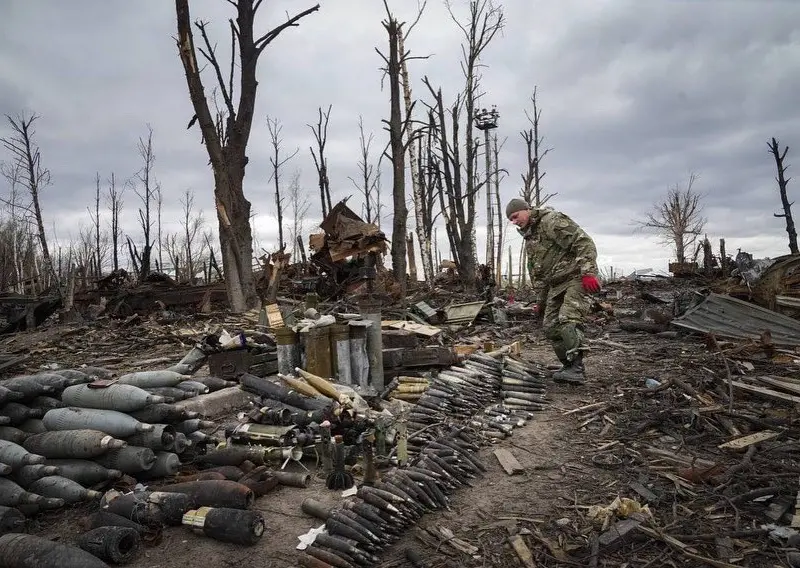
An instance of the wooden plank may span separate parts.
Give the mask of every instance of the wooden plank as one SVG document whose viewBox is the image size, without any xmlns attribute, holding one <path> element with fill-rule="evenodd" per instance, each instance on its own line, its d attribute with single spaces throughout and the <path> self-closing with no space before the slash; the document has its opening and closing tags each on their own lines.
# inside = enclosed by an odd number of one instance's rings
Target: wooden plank
<svg viewBox="0 0 800 568">
<path fill-rule="evenodd" d="M 536 565 L 534 561 L 530 550 L 520 535 L 516 534 L 508 537 L 509 542 L 525 568 L 536 568 Z"/>
<path fill-rule="evenodd" d="M 599 536 L 598 541 L 599 546 L 606 552 L 611 552 L 630 539 L 629 535 L 643 522 L 647 520 L 647 516 L 642 513 L 633 513 L 628 518 L 616 521 L 604 532 Z"/>
<path fill-rule="evenodd" d="M 403 321 L 399 322 L 392 322 L 387 326 L 391 328 L 405 330 L 422 335 L 426 337 L 432 337 L 437 335 L 443 331 L 439 328 L 408 321 Z"/>
<path fill-rule="evenodd" d="M 504 448 L 499 448 L 494 450 L 494 454 L 501 466 L 506 472 L 509 475 L 514 475 L 520 473 L 524 473 L 525 469 L 524 468 L 510 451 Z"/>
<path fill-rule="evenodd" d="M 758 432 L 735 439 L 722 444 L 718 445 L 718 449 L 723 449 L 737 451 L 748 448 L 750 446 L 777 437 L 779 433 L 765 429 L 764 431 Z"/>
<path fill-rule="evenodd" d="M 266 306 L 266 315 L 268 320 L 268 324 L 271 329 L 285 327 L 285 325 L 282 314 L 278 305 L 279 304 L 270 304 Z"/>
<path fill-rule="evenodd" d="M 788 392 L 793 394 L 800 395 L 800 383 L 791 382 L 782 378 L 761 376 L 756 380 L 768 385 Z"/>
<path fill-rule="evenodd" d="M 773 399 L 800 404 L 800 396 L 795 396 L 778 392 L 773 390 L 744 383 L 737 381 L 732 381 L 732 386 L 740 390 L 772 399 Z"/>
<path fill-rule="evenodd" d="M 648 502 L 653 503 L 658 500 L 658 496 L 647 488 L 641 483 L 637 481 L 631 481 L 628 485 L 630 489 L 634 491 L 638 494 Z"/>
</svg>

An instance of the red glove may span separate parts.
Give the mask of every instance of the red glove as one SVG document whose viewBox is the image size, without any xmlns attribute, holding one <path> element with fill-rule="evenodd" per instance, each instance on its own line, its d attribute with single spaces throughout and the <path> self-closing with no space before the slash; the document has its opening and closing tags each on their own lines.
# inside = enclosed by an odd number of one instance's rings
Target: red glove
<svg viewBox="0 0 800 568">
<path fill-rule="evenodd" d="M 591 274 L 584 274 L 582 277 L 582 285 L 585 290 L 590 293 L 594 293 L 599 292 L 601 288 L 598 280 L 596 276 Z"/>
</svg>

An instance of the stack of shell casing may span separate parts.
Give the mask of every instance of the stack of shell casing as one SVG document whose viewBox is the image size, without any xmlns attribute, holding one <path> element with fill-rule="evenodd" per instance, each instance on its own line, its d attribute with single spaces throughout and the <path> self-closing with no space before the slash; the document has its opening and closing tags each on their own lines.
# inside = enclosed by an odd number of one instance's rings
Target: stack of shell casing
<svg viewBox="0 0 800 568">
<path fill-rule="evenodd" d="M 430 379 L 423 377 L 403 376 L 399 376 L 391 383 L 394 387 L 390 392 L 390 397 L 394 399 L 403 400 L 409 402 L 417 402 L 430 386 Z"/>
<path fill-rule="evenodd" d="M 301 566 L 376 566 L 379 562 L 377 556 L 382 550 L 400 538 L 408 528 L 419 520 L 424 513 L 449 508 L 449 496 L 456 488 L 472 485 L 472 480 L 483 475 L 487 468 L 474 456 L 478 448 L 476 441 L 463 429 L 450 427 L 443 429 L 443 435 L 424 446 L 412 465 L 402 468 L 394 468 L 384 473 L 379 481 L 371 485 L 360 485 L 355 498 L 347 500 L 330 509 L 314 499 L 306 499 L 301 507 L 304 512 L 325 522 L 325 530 L 297 557 Z"/>
<path fill-rule="evenodd" d="M 185 410 L 170 403 L 185 397 L 182 393 L 193 396 L 237 384 L 214 377 L 192 377 L 170 370 L 146 371 L 126 374 L 105 385 L 88 385 L 99 379 L 111 379 L 112 372 L 102 368 L 82 367 L 15 377 L 0 382 L 0 462 L 4 463 L 4 456 L 13 463 L 0 489 L 0 506 L 24 506 L 25 513 L 32 514 L 46 508 L 99 498 L 98 488 L 128 474 L 139 480 L 149 480 L 173 475 L 178 472 L 191 446 L 203 446 L 213 439 L 201 430 L 216 426 L 213 422 L 199 419 L 199 413 Z"/>
<path fill-rule="evenodd" d="M 546 397 L 546 381 L 549 373 L 544 367 L 519 361 L 510 357 L 505 356 L 502 363 L 501 389 L 502 403 L 500 410 L 511 411 L 539 411 L 547 408 L 548 401 Z"/>
<path fill-rule="evenodd" d="M 460 365 L 456 365 L 443 369 L 430 379 L 428 388 L 419 398 L 406 416 L 409 435 L 408 448 L 410 452 L 419 451 L 422 446 L 433 440 L 439 435 L 433 426 L 449 421 L 471 421 L 470 427 L 488 432 L 490 437 L 504 437 L 505 426 L 483 424 L 474 417 L 489 404 L 499 400 L 503 364 L 501 360 L 479 353 L 473 353 Z"/>
</svg>

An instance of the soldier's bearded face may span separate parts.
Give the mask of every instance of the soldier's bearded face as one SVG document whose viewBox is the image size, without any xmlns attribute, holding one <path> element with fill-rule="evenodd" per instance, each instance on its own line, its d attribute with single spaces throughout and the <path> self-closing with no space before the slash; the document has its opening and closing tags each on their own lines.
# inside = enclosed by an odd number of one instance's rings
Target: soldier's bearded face
<svg viewBox="0 0 800 568">
<path fill-rule="evenodd" d="M 530 210 L 523 210 L 512 213 L 510 217 L 510 221 L 519 228 L 524 228 L 528 225 L 530 218 Z"/>
</svg>

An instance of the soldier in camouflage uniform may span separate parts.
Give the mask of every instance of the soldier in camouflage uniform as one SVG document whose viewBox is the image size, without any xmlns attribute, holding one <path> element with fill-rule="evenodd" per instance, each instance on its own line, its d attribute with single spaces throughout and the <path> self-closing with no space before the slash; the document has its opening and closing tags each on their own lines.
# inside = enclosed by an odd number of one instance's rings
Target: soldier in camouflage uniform
<svg viewBox="0 0 800 568">
<path fill-rule="evenodd" d="M 523 200 L 518 198 L 510 200 L 506 209 L 506 214 L 510 221 L 517 226 L 525 241 L 530 278 L 539 288 L 539 310 L 542 314 L 543 332 L 551 342 L 562 368 L 553 375 L 554 381 L 578 384 L 585 383 L 582 346 L 583 342 L 583 323 L 591 305 L 590 294 L 601 289 L 597 278 L 596 247 L 590 236 L 568 216 L 550 208 L 533 208 Z"/>
</svg>

